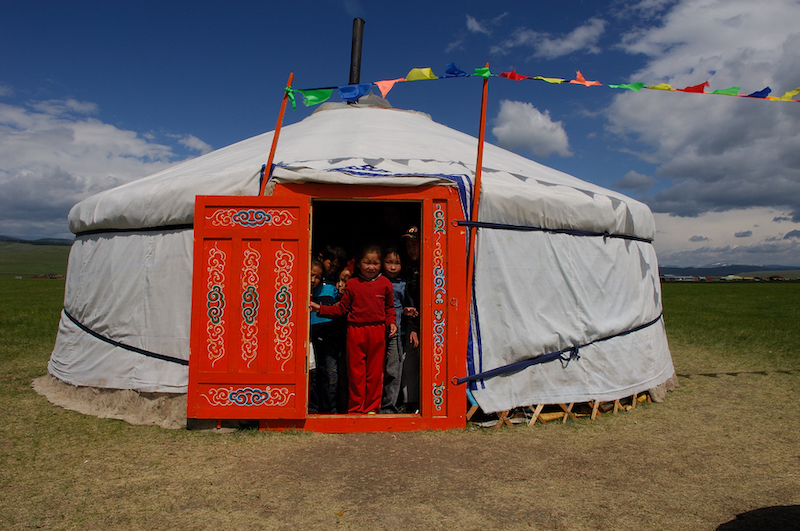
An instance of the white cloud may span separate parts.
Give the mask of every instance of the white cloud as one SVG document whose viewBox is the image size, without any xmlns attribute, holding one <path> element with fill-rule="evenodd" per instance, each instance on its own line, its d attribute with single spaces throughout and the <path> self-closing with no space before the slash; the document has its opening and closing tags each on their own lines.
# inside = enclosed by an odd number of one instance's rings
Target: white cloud
<svg viewBox="0 0 800 531">
<path fill-rule="evenodd" d="M 165 168 L 182 157 L 170 146 L 103 122 L 89 115 L 99 113 L 96 104 L 71 99 L 34 102 L 21 106 L 0 104 L 0 234 L 29 238 L 69 235 L 65 216 L 75 203 L 94 193 L 134 180 Z M 195 151 L 206 152 L 211 146 L 191 135 L 176 136 L 178 144 Z"/>
<path fill-rule="evenodd" d="M 510 14 L 508 12 L 504 12 L 499 15 L 491 19 L 479 20 L 470 15 L 466 15 L 466 22 L 468 31 L 475 33 L 481 33 L 487 35 L 491 35 L 492 31 Z"/>
<path fill-rule="evenodd" d="M 657 181 L 656 177 L 649 176 L 633 171 L 629 171 L 620 179 L 613 183 L 614 187 L 619 189 L 628 190 L 634 193 L 644 193 L 651 189 L 652 187 Z"/>
<path fill-rule="evenodd" d="M 37 111 L 43 115 L 50 116 L 91 115 L 97 114 L 98 108 L 96 104 L 89 102 L 83 102 L 71 98 L 63 100 L 50 100 L 34 102 L 29 102 L 29 107 Z"/>
<path fill-rule="evenodd" d="M 547 157 L 553 154 L 564 156 L 571 156 L 568 137 L 561 121 L 555 122 L 551 119 L 548 111 L 542 113 L 530 103 L 507 100 L 500 100 L 500 107 L 492 132 L 498 140 L 498 145 L 507 149 L 527 151 L 538 157 Z"/>
<path fill-rule="evenodd" d="M 449 43 L 448 44 L 445 49 L 445 53 L 449 53 L 455 50 L 464 48 L 463 44 L 465 40 L 463 37 L 459 37 Z"/>
<path fill-rule="evenodd" d="M 578 51 L 595 54 L 600 52 L 597 42 L 605 29 L 606 21 L 598 18 L 591 18 L 583 25 L 576 28 L 567 35 L 560 37 L 553 37 L 550 33 L 540 32 L 526 28 L 521 28 L 517 30 L 506 40 L 490 48 L 491 53 L 507 54 L 514 48 L 523 46 L 534 48 L 534 57 L 552 59 L 568 55 Z"/>
<path fill-rule="evenodd" d="M 460 30 L 453 40 L 446 45 L 445 52 L 449 53 L 455 50 L 463 50 L 465 42 L 470 34 L 481 34 L 489 37 L 493 32 L 509 14 L 508 12 L 504 12 L 494 18 L 479 20 L 474 16 L 466 14 L 466 31 Z"/>
<path fill-rule="evenodd" d="M 466 15 L 467 29 L 472 32 L 477 33 L 482 33 L 488 35 L 492 32 L 487 28 L 480 22 L 470 15 Z"/>
<path fill-rule="evenodd" d="M 658 231 L 654 243 L 661 266 L 693 266 L 713 264 L 717 262 L 756 265 L 800 265 L 800 239 L 789 236 L 794 232 L 800 235 L 800 231 L 792 229 L 798 224 L 783 224 L 772 221 L 780 211 L 766 208 L 750 208 L 716 212 L 711 212 L 695 217 L 679 217 L 666 214 L 654 214 Z M 752 230 L 735 232 L 730 229 L 737 226 L 753 226 Z M 702 231 L 702 236 L 696 235 L 699 227 Z"/>
<path fill-rule="evenodd" d="M 180 137 L 179 138 L 178 143 L 186 147 L 191 150 L 199 152 L 201 155 L 209 152 L 213 149 L 210 145 L 193 135 L 185 135 Z"/>
<path fill-rule="evenodd" d="M 754 207 L 772 207 L 789 210 L 794 221 L 800 221 L 800 106 L 785 103 L 714 96 L 644 91 L 617 95 L 608 112 L 609 128 L 630 143 L 621 148 L 658 164 L 657 176 L 673 181 L 671 186 L 646 199 L 655 212 L 694 216 L 707 212 Z M 673 6 L 656 26 L 632 32 L 624 37 L 620 46 L 626 51 L 647 56 L 647 65 L 632 75 L 630 80 L 650 83 L 667 82 L 678 88 L 709 81 L 711 91 L 741 85 L 744 95 L 771 85 L 778 96 L 800 84 L 800 32 L 796 23 L 800 18 L 800 3 L 793 0 L 775 0 L 764 4 L 741 0 L 684 0 Z"/>
<path fill-rule="evenodd" d="M 676 2 L 676 0 L 642 0 L 635 4 L 623 6 L 625 10 L 636 12 L 640 16 L 652 16 L 662 11 Z"/>
<path fill-rule="evenodd" d="M 13 96 L 14 92 L 12 88 L 13 87 L 0 83 L 0 97 L 8 97 Z"/>
</svg>

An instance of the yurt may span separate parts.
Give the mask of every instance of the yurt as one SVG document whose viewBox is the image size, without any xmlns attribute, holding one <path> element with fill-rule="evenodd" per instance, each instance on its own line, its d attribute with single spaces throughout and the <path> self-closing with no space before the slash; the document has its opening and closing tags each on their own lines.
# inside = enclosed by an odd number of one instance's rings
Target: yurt
<svg viewBox="0 0 800 531">
<path fill-rule="evenodd" d="M 467 388 L 484 413 L 499 412 L 530 405 L 612 401 L 647 391 L 659 398 L 675 379 L 664 328 L 652 213 L 644 204 L 486 143 L 477 218 L 471 221 L 477 139 L 435 122 L 425 113 L 395 109 L 377 96 L 366 96 L 354 104 L 325 103 L 303 121 L 282 128 L 271 173 L 264 168 L 274 133 L 262 134 L 83 200 L 69 212 L 69 226 L 75 237 L 69 259 L 64 308 L 48 370 L 56 380 L 75 386 L 164 394 L 188 394 L 188 418 L 257 418 L 270 428 L 296 427 L 324 431 L 370 431 L 464 426 Z M 309 275 L 310 252 L 327 241 L 393 240 L 408 224 L 420 227 L 423 248 L 419 411 L 406 414 L 327 418 L 306 413 Z M 469 231 L 475 232 L 474 273 L 468 276 Z"/>
</svg>

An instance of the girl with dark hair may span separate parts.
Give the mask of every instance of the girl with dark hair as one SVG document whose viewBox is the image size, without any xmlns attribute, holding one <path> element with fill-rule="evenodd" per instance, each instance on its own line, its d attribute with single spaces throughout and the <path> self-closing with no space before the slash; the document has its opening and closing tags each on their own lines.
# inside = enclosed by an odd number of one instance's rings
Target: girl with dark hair
<svg viewBox="0 0 800 531">
<path fill-rule="evenodd" d="M 379 245 L 368 245 L 356 257 L 357 276 L 348 280 L 341 300 L 330 306 L 323 306 L 311 301 L 308 307 L 322 317 L 346 317 L 348 326 L 346 336 L 347 366 L 349 384 L 348 412 L 373 414 L 379 411 L 381 404 L 387 332 L 391 339 L 397 332 L 392 283 L 381 274 L 382 264 L 382 254 Z"/>
</svg>

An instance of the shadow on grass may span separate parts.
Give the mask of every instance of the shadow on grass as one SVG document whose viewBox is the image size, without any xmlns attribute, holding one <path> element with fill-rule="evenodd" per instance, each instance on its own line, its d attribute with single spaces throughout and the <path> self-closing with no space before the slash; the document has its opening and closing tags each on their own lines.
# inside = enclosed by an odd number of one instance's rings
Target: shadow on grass
<svg viewBox="0 0 800 531">
<path fill-rule="evenodd" d="M 732 520 L 721 525 L 716 529 L 719 531 L 751 531 L 768 529 L 772 531 L 797 530 L 800 526 L 800 505 L 791 505 L 787 506 L 779 506 L 765 507 L 739 514 Z"/>
</svg>

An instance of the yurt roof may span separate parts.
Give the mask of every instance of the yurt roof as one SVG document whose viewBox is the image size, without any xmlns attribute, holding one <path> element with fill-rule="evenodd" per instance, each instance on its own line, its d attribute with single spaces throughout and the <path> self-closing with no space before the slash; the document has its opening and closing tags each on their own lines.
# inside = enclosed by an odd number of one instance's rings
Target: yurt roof
<svg viewBox="0 0 800 531">
<path fill-rule="evenodd" d="M 455 181 L 470 182 L 475 170 L 477 139 L 435 122 L 427 114 L 391 108 L 383 99 L 368 96 L 356 105 L 326 104 L 302 121 L 283 128 L 277 147 L 273 177 L 278 182 L 310 182 L 411 186 L 434 183 L 451 184 Z M 484 221 L 550 228 L 604 231 L 652 239 L 655 231 L 652 215 L 646 206 L 623 195 L 592 184 L 487 143 L 485 147 L 480 219 Z M 267 158 L 274 132 L 268 132 L 173 166 L 155 174 L 94 195 L 75 205 L 69 215 L 70 230 L 75 233 L 109 229 L 136 229 L 192 223 L 195 195 L 258 195 L 261 169 Z"/>
</svg>

